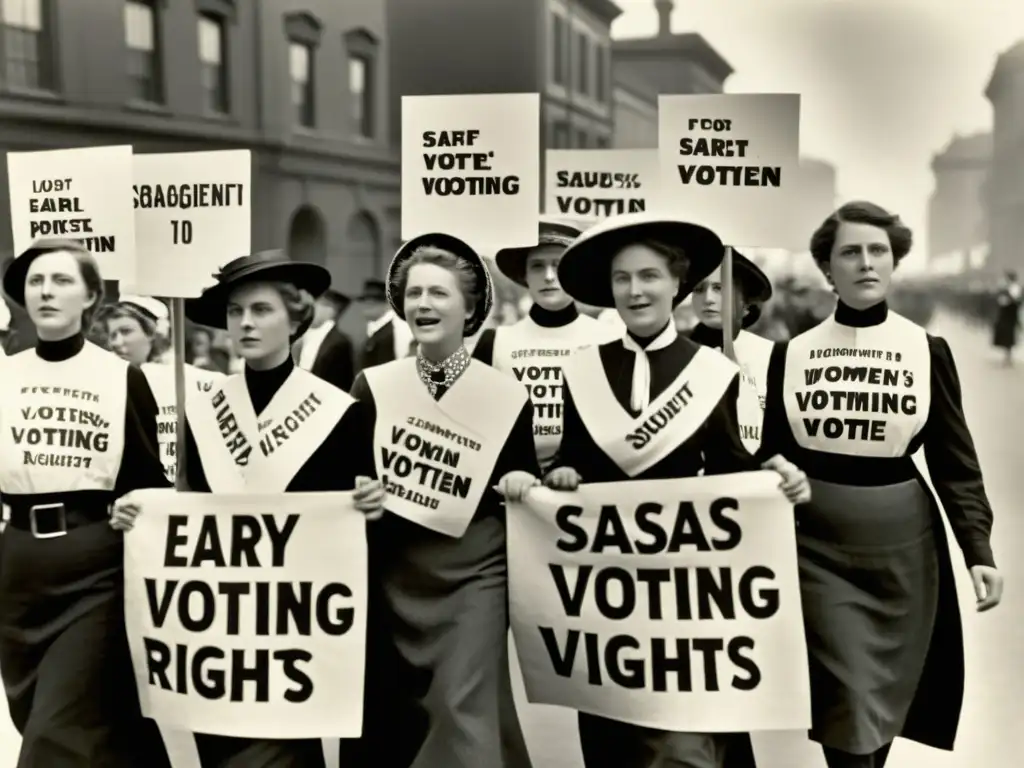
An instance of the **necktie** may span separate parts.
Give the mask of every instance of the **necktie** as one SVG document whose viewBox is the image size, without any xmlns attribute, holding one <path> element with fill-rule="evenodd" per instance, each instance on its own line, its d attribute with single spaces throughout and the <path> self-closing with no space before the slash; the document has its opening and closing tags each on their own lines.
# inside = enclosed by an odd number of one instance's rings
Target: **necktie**
<svg viewBox="0 0 1024 768">
<path fill-rule="evenodd" d="M 676 339 L 678 335 L 674 322 L 670 322 L 666 328 L 650 343 L 643 349 L 628 333 L 621 339 L 625 349 L 634 353 L 634 362 L 631 393 L 631 408 L 636 412 L 641 413 L 647 409 L 650 400 L 651 378 L 650 364 L 647 352 L 666 348 Z"/>
</svg>

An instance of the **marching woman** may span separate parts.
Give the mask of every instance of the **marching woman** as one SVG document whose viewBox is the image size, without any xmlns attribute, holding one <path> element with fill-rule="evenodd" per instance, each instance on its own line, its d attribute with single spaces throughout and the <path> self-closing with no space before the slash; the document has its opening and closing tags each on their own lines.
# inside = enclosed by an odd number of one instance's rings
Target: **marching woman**
<svg viewBox="0 0 1024 768">
<path fill-rule="evenodd" d="M 962 406 L 958 376 L 948 344 L 888 309 L 886 299 L 894 269 L 911 249 L 912 233 L 898 217 L 869 202 L 851 202 L 834 212 L 811 237 L 811 253 L 840 299 L 833 315 L 816 327 L 774 348 L 770 362 L 762 453 L 778 451 L 808 471 L 814 500 L 798 512 L 797 527 L 803 609 L 810 657 L 813 740 L 822 744 L 829 768 L 881 768 L 897 735 L 948 751 L 953 748 L 964 691 L 962 631 L 950 556 L 939 509 L 910 457 L 923 446 L 933 482 L 972 577 L 980 611 L 1000 603 L 1003 581 L 994 564 L 990 540 L 992 513 Z"/>
<path fill-rule="evenodd" d="M 321 266 L 291 261 L 282 251 L 265 251 L 230 261 L 216 277 L 218 281 L 195 300 L 186 300 L 186 316 L 202 326 L 226 329 L 245 362 L 244 372 L 218 380 L 211 393 L 189 389 L 187 402 L 186 471 L 189 489 L 195 492 L 234 493 L 262 493 L 354 491 L 356 508 L 370 516 L 381 514 L 384 490 L 375 478 L 372 449 L 373 422 L 367 409 L 337 387 L 294 365 L 291 348 L 312 321 L 315 298 L 330 286 L 330 274 Z M 196 744 L 203 768 L 316 768 L 325 764 L 320 740 L 247 739 L 196 733 Z M 116 504 L 112 525 L 130 531 L 137 515 L 145 511 L 128 497 Z M 364 720 L 380 720 L 376 696 L 382 695 L 376 679 L 367 679 Z M 370 650 L 380 647 L 375 621 L 368 620 L 368 674 L 377 669 Z M 342 743 L 343 754 L 356 753 L 364 746 L 356 740 Z"/>
<path fill-rule="evenodd" d="M 161 314 L 166 312 L 163 304 L 155 298 L 140 296 L 121 296 L 117 302 L 106 306 L 101 313 L 109 346 L 121 358 L 140 367 L 146 376 L 159 407 L 157 426 L 161 460 L 168 480 L 174 482 L 176 475 L 176 401 L 174 367 L 162 362 L 165 344 L 157 329 Z M 223 376 L 217 372 L 208 371 L 185 364 L 186 384 L 205 392 L 210 392 L 215 382 Z"/>
<path fill-rule="evenodd" d="M 589 305 L 616 308 L 627 330 L 620 340 L 576 352 L 564 366 L 563 434 L 559 454 L 544 483 L 555 490 L 575 490 L 580 483 L 687 478 L 762 469 L 740 441 L 736 412 L 739 387 L 737 366 L 717 351 L 694 343 L 676 331 L 672 310 L 720 265 L 725 250 L 718 236 L 704 227 L 640 213 L 611 217 L 583 234 L 566 250 L 559 267 L 560 282 L 572 298 Z M 755 764 L 749 735 L 663 732 L 580 712 L 578 721 L 585 768 L 750 768 Z M 781 474 L 781 489 L 794 504 L 807 499 L 807 479 L 799 469 L 778 456 L 762 465 Z"/>
<path fill-rule="evenodd" d="M 558 264 L 564 251 L 580 233 L 579 229 L 547 217 L 540 220 L 538 244 L 532 247 L 501 249 L 495 256 L 496 266 L 508 279 L 526 288 L 533 303 L 527 316 L 515 324 L 483 331 L 474 350 L 473 357 L 510 375 L 526 386 L 534 407 L 534 439 L 541 470 L 545 469 L 557 451 L 561 430 L 561 361 L 577 349 L 605 341 L 616 334 L 596 319 L 580 313 L 573 300 L 562 288 L 558 280 Z"/>
<path fill-rule="evenodd" d="M 759 267 L 734 249 L 732 253 L 734 277 L 732 311 L 733 346 L 736 360 L 740 368 L 740 387 L 737 412 L 741 438 L 744 445 L 752 454 L 759 450 L 766 394 L 768 362 L 774 342 L 747 331 L 761 317 L 761 306 L 772 297 L 772 283 Z M 700 344 L 723 350 L 722 287 L 721 266 L 707 278 L 698 284 L 691 299 L 699 323 L 689 333 L 690 339 Z"/>
<path fill-rule="evenodd" d="M 378 472 L 387 489 L 387 515 L 379 522 L 386 545 L 384 585 L 396 626 L 395 635 L 402 658 L 401 683 L 426 714 L 425 734 L 409 734 L 412 768 L 518 768 L 509 755 L 502 756 L 501 721 L 515 714 L 506 683 L 508 626 L 505 526 L 502 498 L 518 502 L 540 480 L 533 442 L 532 407 L 524 387 L 509 376 L 470 358 L 464 344 L 490 313 L 494 292 L 489 272 L 478 254 L 462 240 L 445 234 L 428 234 L 410 240 L 397 251 L 388 272 L 387 295 L 397 317 L 408 322 L 418 344 L 417 355 L 366 369 L 357 377 L 352 393 L 376 411 L 375 450 Z"/>
<path fill-rule="evenodd" d="M 3 276 L 3 289 L 14 303 L 26 310 L 38 336 L 36 346 L 6 359 L 0 386 L 0 487 L 8 525 L 0 537 L 0 667 L 12 720 L 23 738 L 17 768 L 124 768 L 169 765 L 156 724 L 142 718 L 124 625 L 123 602 L 123 537 L 108 526 L 111 505 L 117 497 L 136 489 L 168 486 L 158 457 L 156 424 L 157 406 L 143 373 L 84 338 L 103 296 L 103 283 L 94 257 L 74 240 L 39 240 L 14 261 Z"/>
</svg>

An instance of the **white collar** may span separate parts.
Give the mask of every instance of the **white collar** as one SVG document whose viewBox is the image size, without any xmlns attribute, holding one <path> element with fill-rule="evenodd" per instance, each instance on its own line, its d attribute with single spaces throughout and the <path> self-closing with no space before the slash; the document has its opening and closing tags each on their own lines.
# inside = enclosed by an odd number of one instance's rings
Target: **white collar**
<svg viewBox="0 0 1024 768">
<path fill-rule="evenodd" d="M 384 315 L 375 320 L 368 322 L 367 327 L 367 335 L 371 336 L 396 319 L 394 311 L 389 309 Z"/>
<path fill-rule="evenodd" d="M 635 412 L 643 413 L 650 403 L 651 374 L 648 352 L 663 349 L 672 344 L 679 335 L 674 321 L 670 320 L 666 328 L 645 347 L 641 347 L 627 332 L 622 338 L 622 343 L 625 349 L 634 353 L 634 361 L 631 394 L 631 407 Z"/>
</svg>

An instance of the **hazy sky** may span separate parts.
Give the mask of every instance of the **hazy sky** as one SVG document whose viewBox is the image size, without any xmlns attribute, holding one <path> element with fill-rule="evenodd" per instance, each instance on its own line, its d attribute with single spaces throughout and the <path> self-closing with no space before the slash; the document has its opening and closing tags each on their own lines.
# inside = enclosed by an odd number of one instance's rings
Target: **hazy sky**
<svg viewBox="0 0 1024 768">
<path fill-rule="evenodd" d="M 992 110 L 983 93 L 998 54 L 1024 38 L 1024 0 L 676 0 L 672 23 L 673 32 L 699 31 L 737 71 L 726 83 L 727 92 L 797 92 L 801 94 L 801 152 L 836 164 L 840 199 L 868 198 L 893 209 L 913 228 L 921 251 L 926 247 L 925 214 L 927 198 L 932 188 L 931 159 L 955 134 L 991 129 Z M 612 27 L 614 37 L 641 37 L 655 33 L 658 22 L 653 0 L 615 0 L 625 13 Z"/>
</svg>

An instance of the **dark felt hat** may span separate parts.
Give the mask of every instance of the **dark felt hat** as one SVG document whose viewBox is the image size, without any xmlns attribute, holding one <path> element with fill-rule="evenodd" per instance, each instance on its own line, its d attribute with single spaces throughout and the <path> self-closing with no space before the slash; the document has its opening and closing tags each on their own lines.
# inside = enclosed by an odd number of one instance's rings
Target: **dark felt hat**
<svg viewBox="0 0 1024 768">
<path fill-rule="evenodd" d="M 336 311 L 340 313 L 350 306 L 352 302 L 352 297 L 330 288 L 322 293 L 320 298 L 329 302 L 335 307 Z"/>
<path fill-rule="evenodd" d="M 405 289 L 399 283 L 403 271 L 401 267 L 420 247 L 431 246 L 450 253 L 468 263 L 477 277 L 477 284 L 483 295 L 471 318 L 467 321 L 464 330 L 464 337 L 473 336 L 482 326 L 491 311 L 494 300 L 494 288 L 492 278 L 486 264 L 476 250 L 458 237 L 442 233 L 428 233 L 409 240 L 400 247 L 393 258 L 388 270 L 387 279 L 387 299 L 397 316 L 405 321 L 403 294 Z"/>
<path fill-rule="evenodd" d="M 538 247 L 553 245 L 567 248 L 581 233 L 580 229 L 570 224 L 552 217 L 545 216 L 540 218 L 539 224 L 538 241 L 536 245 L 530 246 L 500 249 L 495 256 L 495 262 L 501 273 L 517 284 L 526 287 L 526 264 L 528 256 Z"/>
<path fill-rule="evenodd" d="M 742 285 L 744 296 L 749 304 L 762 304 L 768 301 L 773 295 L 773 290 L 771 282 L 765 273 L 751 260 L 740 253 L 734 248 L 732 252 L 733 269 L 734 279 Z"/>
<path fill-rule="evenodd" d="M 360 302 L 371 301 L 378 301 L 383 302 L 387 301 L 387 286 L 385 281 L 378 279 L 372 278 L 364 281 L 363 289 L 360 294 L 356 297 L 356 301 Z"/>
<path fill-rule="evenodd" d="M 53 238 L 44 238 L 34 241 L 30 247 L 14 259 L 9 265 L 3 275 L 3 290 L 13 303 L 23 308 L 25 304 L 24 294 L 26 277 L 30 266 L 41 255 L 56 251 L 68 251 L 80 253 L 90 253 L 80 242 L 71 239 Z"/>
<path fill-rule="evenodd" d="M 609 217 L 581 234 L 564 253 L 559 265 L 559 280 L 564 290 L 575 300 L 594 307 L 614 308 L 614 301 L 611 283 L 611 261 L 622 249 L 633 244 L 649 241 L 680 249 L 688 261 L 685 277 L 681 282 L 673 304 L 679 304 L 709 275 L 721 264 L 724 254 L 724 246 L 719 236 L 706 227 L 648 213 L 636 213 Z"/>
<path fill-rule="evenodd" d="M 331 274 L 323 267 L 312 263 L 292 261 L 282 249 L 262 251 L 235 259 L 223 266 L 214 277 L 218 281 L 203 292 L 199 298 L 185 300 L 185 311 L 187 318 L 195 323 L 212 328 L 223 329 L 227 327 L 227 306 L 230 295 L 238 286 L 253 282 L 278 281 L 292 284 L 317 298 L 330 288 Z M 300 336 L 309 328 L 307 323 L 296 331 L 296 337 Z"/>
</svg>

